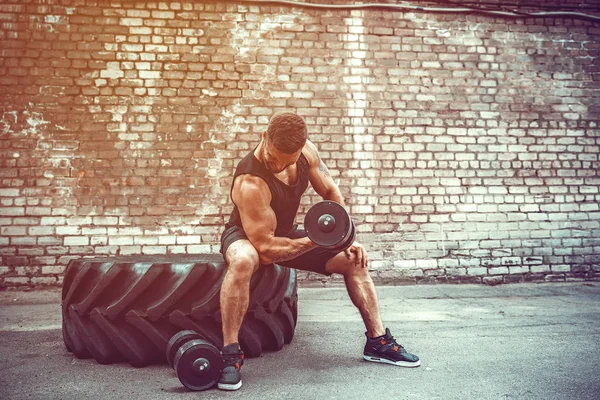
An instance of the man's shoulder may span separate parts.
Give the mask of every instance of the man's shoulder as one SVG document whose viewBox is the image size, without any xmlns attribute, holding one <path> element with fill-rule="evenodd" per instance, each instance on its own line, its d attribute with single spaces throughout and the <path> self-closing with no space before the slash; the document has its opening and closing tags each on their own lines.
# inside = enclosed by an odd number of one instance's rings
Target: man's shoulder
<svg viewBox="0 0 600 400">
<path fill-rule="evenodd" d="M 232 198 L 236 204 L 240 201 L 244 202 L 251 201 L 255 201 L 265 196 L 270 197 L 270 190 L 266 181 L 261 176 L 249 173 L 237 176 L 234 181 L 232 191 Z"/>
<path fill-rule="evenodd" d="M 260 187 L 267 184 L 265 180 L 260 176 L 254 173 L 243 173 L 236 177 L 235 182 L 238 185 L 243 185 L 249 189 L 253 189 L 255 187 Z"/>
<path fill-rule="evenodd" d="M 318 154 L 318 150 L 315 144 L 309 140 L 306 140 L 306 142 L 302 150 L 302 154 L 304 155 L 307 160 L 309 165 L 318 164 L 319 157 Z"/>
<path fill-rule="evenodd" d="M 253 195 L 263 191 L 270 191 L 267 182 L 263 178 L 258 175 L 251 173 L 245 173 L 236 177 L 234 183 L 234 190 L 241 194 L 245 197 L 247 195 Z"/>
</svg>

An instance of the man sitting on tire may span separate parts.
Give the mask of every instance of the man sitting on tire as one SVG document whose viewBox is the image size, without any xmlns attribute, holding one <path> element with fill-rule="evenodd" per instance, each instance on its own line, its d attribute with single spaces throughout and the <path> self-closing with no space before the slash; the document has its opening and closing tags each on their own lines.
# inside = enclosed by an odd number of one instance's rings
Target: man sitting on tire
<svg viewBox="0 0 600 400">
<path fill-rule="evenodd" d="M 217 387 L 223 390 L 238 390 L 242 385 L 240 368 L 243 363 L 243 354 L 238 343 L 238 334 L 249 303 L 249 287 L 252 274 L 263 264 L 276 263 L 287 267 L 316 272 L 323 275 L 342 274 L 351 300 L 361 313 L 366 329 L 366 343 L 363 356 L 365 360 L 415 368 L 421 364 L 417 356 L 409 353 L 398 343 L 381 321 L 376 290 L 368 271 L 368 255 L 363 246 L 356 241 L 345 251 L 339 252 L 321 248 L 311 241 L 303 230 L 298 230 L 294 224 L 301 198 L 309 183 L 324 200 L 331 200 L 344 206 L 344 200 L 314 144 L 308 140 L 305 122 L 300 116 L 290 113 L 282 113 L 274 116 L 270 121 L 267 131 L 262 133 L 259 145 L 238 163 L 234 176 L 231 191 L 234 208 L 221 238 L 221 252 L 224 256 L 228 269 L 221 288 L 221 306 L 224 346 L 222 350 L 225 367 Z"/>
</svg>

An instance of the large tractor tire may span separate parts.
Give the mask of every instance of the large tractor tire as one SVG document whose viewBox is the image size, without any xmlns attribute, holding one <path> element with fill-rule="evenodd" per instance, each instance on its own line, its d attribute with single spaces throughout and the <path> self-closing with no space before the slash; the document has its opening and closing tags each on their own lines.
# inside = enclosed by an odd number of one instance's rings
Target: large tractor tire
<svg viewBox="0 0 600 400">
<path fill-rule="evenodd" d="M 223 343 L 221 328 L 220 289 L 226 270 L 222 255 L 211 254 L 188 256 L 141 256 L 79 259 L 70 261 L 65 272 L 62 295 L 63 338 L 67 349 L 79 358 L 93 358 L 102 364 L 127 362 L 136 367 L 164 363 L 167 343 L 174 334 L 182 330 L 194 330 L 220 350 Z M 293 339 L 297 317 L 297 284 L 295 270 L 275 265 L 261 266 L 252 278 L 250 286 L 250 301 L 248 311 L 242 325 L 239 337 L 240 344 L 247 357 L 258 357 L 263 350 L 277 351 Z"/>
</svg>

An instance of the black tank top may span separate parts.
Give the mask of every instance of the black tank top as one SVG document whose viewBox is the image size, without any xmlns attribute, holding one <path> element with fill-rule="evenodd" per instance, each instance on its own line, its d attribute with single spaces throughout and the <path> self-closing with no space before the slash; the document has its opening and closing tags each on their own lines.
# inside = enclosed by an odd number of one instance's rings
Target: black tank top
<svg viewBox="0 0 600 400">
<path fill-rule="evenodd" d="M 302 153 L 296 163 L 297 169 L 297 179 L 295 184 L 290 186 L 275 177 L 254 155 L 254 149 L 238 163 L 233 180 L 234 181 L 238 176 L 246 174 L 251 174 L 259 177 L 266 182 L 270 190 L 272 197 L 270 205 L 274 211 L 277 219 L 277 224 L 275 232 L 275 236 L 285 236 L 292 231 L 301 198 L 308 185 L 309 180 L 308 169 L 308 161 Z M 234 225 L 243 229 L 241 218 L 237 207 L 234 203 L 234 208 L 230 216 L 226 229 Z M 233 183 L 230 192 L 230 198 L 233 187 Z"/>
</svg>

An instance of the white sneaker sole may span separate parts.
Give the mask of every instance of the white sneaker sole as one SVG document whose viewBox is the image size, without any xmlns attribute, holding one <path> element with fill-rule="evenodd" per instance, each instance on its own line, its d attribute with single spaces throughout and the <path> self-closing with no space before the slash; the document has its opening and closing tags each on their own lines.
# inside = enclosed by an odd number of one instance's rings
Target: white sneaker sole
<svg viewBox="0 0 600 400">
<path fill-rule="evenodd" d="M 230 391 L 234 391 L 240 389 L 242 385 L 242 381 L 240 380 L 241 381 L 236 384 L 224 384 L 218 383 L 218 389 L 223 390 Z"/>
<path fill-rule="evenodd" d="M 404 367 L 418 367 L 421 365 L 420 360 L 416 361 L 417 362 L 397 361 L 393 361 L 381 358 L 364 355 L 363 356 L 364 360 L 372 362 L 389 364 Z"/>
</svg>

